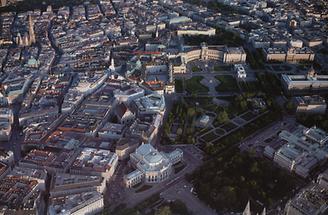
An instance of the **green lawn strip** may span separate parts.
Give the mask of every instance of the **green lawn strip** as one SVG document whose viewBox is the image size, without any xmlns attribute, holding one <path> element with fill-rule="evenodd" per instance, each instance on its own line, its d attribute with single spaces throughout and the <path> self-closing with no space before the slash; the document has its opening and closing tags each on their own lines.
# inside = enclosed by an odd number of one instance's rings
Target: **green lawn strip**
<svg viewBox="0 0 328 215">
<path fill-rule="evenodd" d="M 183 80 L 181 79 L 176 79 L 175 82 L 175 91 L 178 93 L 183 93 Z"/>
<path fill-rule="evenodd" d="M 219 75 L 214 77 L 221 83 L 216 87 L 216 91 L 219 92 L 228 92 L 230 91 L 235 92 L 239 90 L 238 87 L 237 83 L 234 77 L 233 77 L 229 75 Z"/>
<path fill-rule="evenodd" d="M 212 132 L 208 133 L 207 134 L 202 136 L 201 138 L 207 142 L 209 142 L 217 138 L 217 136 L 214 132 L 213 130 Z"/>
<path fill-rule="evenodd" d="M 192 94 L 193 93 L 206 93 L 210 90 L 205 86 L 200 83 L 200 81 L 204 78 L 201 76 L 194 76 L 196 77 L 192 77 L 192 78 L 185 81 L 186 91 Z"/>
</svg>

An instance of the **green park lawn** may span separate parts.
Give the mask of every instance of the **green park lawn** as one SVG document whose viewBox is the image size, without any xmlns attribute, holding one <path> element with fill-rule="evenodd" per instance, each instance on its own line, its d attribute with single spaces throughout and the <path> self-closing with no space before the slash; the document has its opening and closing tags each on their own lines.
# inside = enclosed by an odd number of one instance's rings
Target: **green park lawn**
<svg viewBox="0 0 328 215">
<path fill-rule="evenodd" d="M 194 66 L 191 68 L 192 72 L 201 72 L 201 69 L 199 67 L 195 66 Z"/>
<path fill-rule="evenodd" d="M 190 79 L 186 80 L 185 83 L 186 91 L 189 93 L 194 94 L 201 93 L 207 93 L 209 91 L 208 87 L 205 86 L 200 83 L 200 81 L 204 78 L 201 76 L 195 76 Z"/>
<path fill-rule="evenodd" d="M 239 81 L 239 85 L 242 91 L 245 92 L 252 93 L 256 92 L 255 93 L 260 91 L 260 86 L 261 86 L 259 82 L 257 81 L 245 82 L 241 81 L 240 83 Z"/>
<path fill-rule="evenodd" d="M 178 93 L 183 93 L 183 80 L 181 79 L 176 79 L 175 82 L 175 91 Z"/>
<path fill-rule="evenodd" d="M 232 76 L 228 75 L 219 75 L 215 77 L 220 83 L 216 88 L 217 91 L 220 92 L 224 92 L 231 91 L 233 92 L 238 91 L 238 86 L 236 81 Z"/>
</svg>

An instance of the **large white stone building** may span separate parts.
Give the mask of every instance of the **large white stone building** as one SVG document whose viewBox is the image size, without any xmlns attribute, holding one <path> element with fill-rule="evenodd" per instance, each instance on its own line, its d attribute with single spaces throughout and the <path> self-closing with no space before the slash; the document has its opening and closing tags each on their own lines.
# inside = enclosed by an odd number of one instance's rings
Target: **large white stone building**
<svg viewBox="0 0 328 215">
<path fill-rule="evenodd" d="M 313 70 L 315 69 L 310 69 L 307 75 L 289 75 L 283 74 L 281 78 L 282 82 L 282 84 L 286 92 L 293 94 L 299 94 L 312 92 L 316 92 L 320 93 L 324 92 L 328 92 L 328 75 L 319 75 Z"/>
<path fill-rule="evenodd" d="M 151 94 L 134 100 L 134 104 L 139 115 L 147 114 L 164 113 L 165 111 L 165 99 L 163 95 L 153 94 Z"/>
<path fill-rule="evenodd" d="M 70 173 L 73 174 L 90 175 L 102 176 L 106 180 L 110 179 L 112 175 L 113 175 L 118 163 L 118 156 L 114 153 L 113 153 L 108 150 L 97 149 L 91 148 L 84 148 L 80 153 L 76 159 L 74 161 L 71 168 L 70 169 Z"/>
<path fill-rule="evenodd" d="M 289 215 L 320 215 L 327 214 L 328 210 L 328 206 L 327 195 L 328 187 L 326 182 L 328 181 L 328 169 L 325 172 L 319 175 L 316 183 L 310 183 L 310 185 L 306 187 L 299 192 L 287 203 L 285 207 L 284 214 Z"/>
<path fill-rule="evenodd" d="M 241 64 L 235 64 L 234 67 L 235 72 L 236 70 L 237 76 L 237 77 L 241 79 L 245 79 L 247 76 L 246 70 L 245 69 L 243 65 Z"/>
<path fill-rule="evenodd" d="M 280 166 L 305 178 L 309 175 L 312 170 L 326 160 L 328 156 L 328 134 L 320 129 L 315 127 L 307 128 L 301 126 L 293 132 L 283 131 L 278 136 L 286 142 L 286 143 L 274 152 L 273 160 Z"/>
<path fill-rule="evenodd" d="M 120 89 L 115 89 L 113 92 L 114 96 L 118 101 L 123 102 L 129 102 L 137 98 L 144 96 L 145 92 L 144 89 L 143 89 L 139 87 L 128 85 L 124 85 L 119 88 Z"/>
<path fill-rule="evenodd" d="M 209 46 L 208 47 L 206 43 L 202 43 L 200 47 L 194 46 L 188 46 L 184 47 L 184 51 L 178 54 L 175 58 L 171 59 L 171 64 L 169 67 L 173 73 L 186 73 L 186 64 L 192 61 L 197 60 L 204 60 L 202 61 L 211 60 L 215 60 L 221 62 L 230 64 L 239 63 L 246 63 L 246 53 L 242 47 L 238 47 L 216 46 Z"/>
<path fill-rule="evenodd" d="M 306 47 L 299 48 L 295 47 L 290 48 L 287 50 L 284 48 L 275 47 L 271 48 L 264 48 L 263 51 L 267 62 L 268 61 L 292 62 L 309 61 L 314 61 L 315 53 L 310 49 Z"/>
<path fill-rule="evenodd" d="M 302 96 L 296 97 L 293 99 L 294 103 L 296 106 L 296 111 L 297 113 L 316 114 L 325 114 L 327 107 L 327 105 L 325 99 L 322 97 L 317 95 L 313 95 L 311 96 Z"/>
<path fill-rule="evenodd" d="M 155 149 L 152 145 L 148 144 L 143 144 L 139 147 L 138 147 L 134 153 L 130 154 L 130 161 L 132 165 L 136 168 L 136 170 L 124 176 L 124 182 L 127 187 L 131 187 L 143 181 L 148 184 L 152 184 L 159 183 L 168 179 L 171 175 L 173 170 L 172 166 L 179 162 L 183 159 L 183 152 L 181 149 L 177 149 L 170 153 L 159 152 L 159 151 Z"/>
<path fill-rule="evenodd" d="M 103 193 L 105 189 L 106 185 L 106 180 L 103 180 L 102 176 L 88 175 L 82 175 L 62 174 L 58 173 L 53 176 L 50 183 L 50 196 L 54 198 L 68 196 L 70 195 L 82 193 L 96 191 L 100 193 Z"/>
<path fill-rule="evenodd" d="M 91 191 L 93 192 L 88 192 L 77 194 L 70 195 L 62 197 L 50 198 L 50 205 L 48 210 L 48 214 L 51 215 L 65 215 L 69 214 L 74 215 L 91 215 L 100 213 L 103 209 L 104 208 L 104 204 L 103 195 L 100 193 L 96 191 Z"/>
</svg>

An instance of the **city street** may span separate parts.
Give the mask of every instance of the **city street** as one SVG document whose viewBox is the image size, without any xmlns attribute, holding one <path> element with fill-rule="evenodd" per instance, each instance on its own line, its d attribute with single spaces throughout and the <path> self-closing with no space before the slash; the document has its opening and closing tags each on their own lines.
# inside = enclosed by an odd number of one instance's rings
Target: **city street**
<svg viewBox="0 0 328 215">
<path fill-rule="evenodd" d="M 180 200 L 181 201 L 186 205 L 188 209 L 192 214 L 196 214 L 213 215 L 217 214 L 216 211 L 210 208 L 205 204 L 198 199 L 193 190 L 193 188 L 191 184 L 184 180 L 183 180 L 166 190 L 161 193 L 160 194 L 161 197 L 168 201 Z"/>
</svg>

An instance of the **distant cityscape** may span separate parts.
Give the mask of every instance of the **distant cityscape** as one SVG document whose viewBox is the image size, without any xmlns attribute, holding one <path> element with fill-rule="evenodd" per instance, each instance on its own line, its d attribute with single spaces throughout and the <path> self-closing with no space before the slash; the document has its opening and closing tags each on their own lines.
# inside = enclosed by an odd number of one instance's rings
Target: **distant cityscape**
<svg viewBox="0 0 328 215">
<path fill-rule="evenodd" d="M 324 0 L 312 1 L 298 0 L 96 0 L 43 1 L 39 0 L 0 0 L 0 214 L 97 215 L 128 215 L 132 214 L 159 215 L 212 215 L 216 214 L 233 215 L 328 215 L 328 2 Z"/>
</svg>

